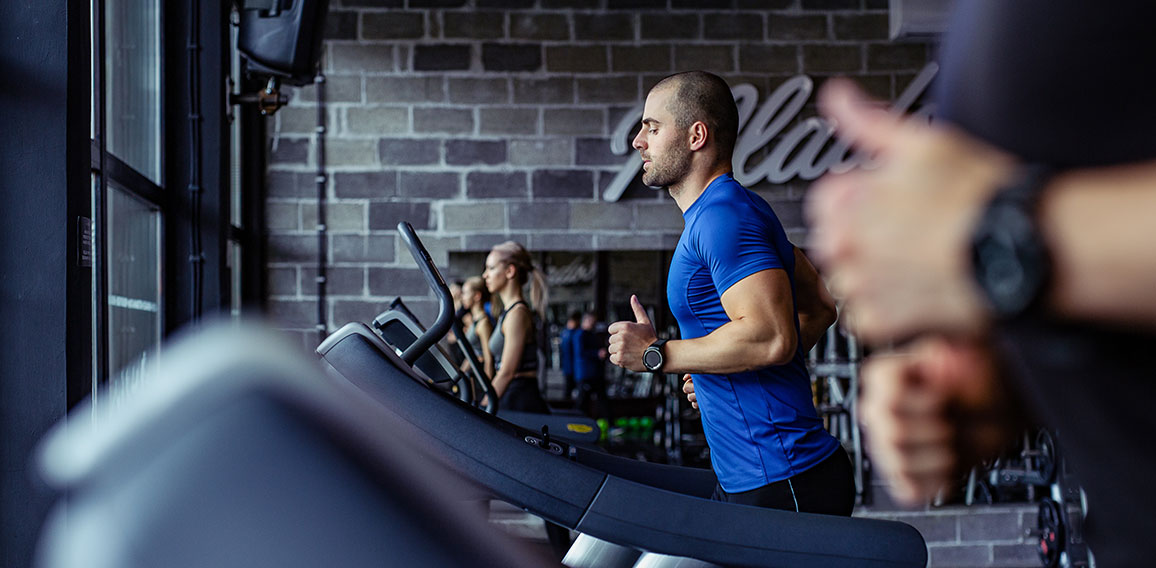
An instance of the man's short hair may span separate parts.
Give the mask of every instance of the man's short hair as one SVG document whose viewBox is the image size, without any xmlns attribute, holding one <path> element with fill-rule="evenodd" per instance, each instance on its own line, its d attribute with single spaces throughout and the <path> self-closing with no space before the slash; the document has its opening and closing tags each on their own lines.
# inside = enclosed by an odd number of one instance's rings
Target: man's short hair
<svg viewBox="0 0 1156 568">
<path fill-rule="evenodd" d="M 738 110 L 730 87 L 721 77 L 705 71 L 689 71 L 668 76 L 657 83 L 651 90 L 652 92 L 662 88 L 675 88 L 674 96 L 669 99 L 667 110 L 674 114 L 676 126 L 681 129 L 687 128 L 696 121 L 702 121 L 714 137 L 719 151 L 725 156 L 732 156 L 738 133 Z"/>
</svg>

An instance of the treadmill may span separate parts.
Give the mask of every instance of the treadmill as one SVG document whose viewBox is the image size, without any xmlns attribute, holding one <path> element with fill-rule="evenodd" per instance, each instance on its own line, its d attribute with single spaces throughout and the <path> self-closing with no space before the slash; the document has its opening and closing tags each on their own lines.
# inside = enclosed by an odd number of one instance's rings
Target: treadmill
<svg viewBox="0 0 1156 568">
<path fill-rule="evenodd" d="M 335 376 L 380 402 L 420 433 L 421 445 L 429 445 L 454 468 L 493 496 L 608 545 L 575 547 L 563 562 L 572 567 L 597 565 L 596 554 L 618 554 L 617 564 L 641 566 L 688 565 L 828 567 L 902 566 L 925 567 L 928 555 L 923 538 L 914 528 L 901 522 L 817 515 L 734 505 L 708 500 L 714 486 L 714 474 L 705 470 L 639 462 L 588 450 L 549 434 L 512 424 L 461 401 L 412 370 L 412 363 L 421 352 L 447 332 L 453 309 L 449 291 L 412 227 L 402 221 L 398 229 L 439 300 L 439 317 L 429 331 L 400 355 L 365 324 L 353 321 L 330 336 L 316 350 Z"/>
<path fill-rule="evenodd" d="M 488 525 L 478 510 L 466 506 L 479 489 L 444 465 L 426 448 L 414 444 L 420 437 L 381 404 L 327 376 L 316 360 L 272 330 L 227 322 L 166 343 L 155 372 L 116 405 L 103 396 L 78 406 L 47 435 L 38 449 L 39 475 L 60 495 L 41 531 L 35 563 L 39 568 L 129 568 L 227 566 L 286 568 L 328 566 L 470 566 L 540 568 L 558 564 L 543 553 Z"/>
<path fill-rule="evenodd" d="M 440 344 L 435 343 L 425 352 L 412 352 L 416 357 L 411 366 L 442 390 L 457 395 L 460 399 L 480 407 L 485 399 L 484 409 L 491 414 L 499 414 L 499 399 L 476 354 L 467 342 L 459 341 L 458 346 L 469 368 L 467 373 L 456 368 Z M 596 421 L 577 412 L 558 412 L 552 409 L 550 415 L 505 410 L 500 413 L 504 420 L 535 430 L 545 429 L 564 439 L 585 444 L 595 444 L 602 433 Z M 399 297 L 390 303 L 390 308 L 373 319 L 371 325 L 378 335 L 398 354 L 402 354 L 426 333 L 426 329 Z M 455 335 L 465 337 L 459 320 L 455 317 L 451 321 Z"/>
<path fill-rule="evenodd" d="M 458 341 L 457 345 L 466 363 L 465 371 L 454 365 L 440 343 L 436 343 L 424 353 L 414 353 L 413 368 L 423 373 L 432 385 L 436 385 L 444 391 L 457 394 L 460 399 L 485 409 L 490 414 L 498 414 L 499 398 L 477 355 L 467 341 Z M 558 437 L 594 448 L 601 435 L 601 429 L 597 422 L 576 411 L 562 415 L 548 405 L 548 413 L 533 413 L 505 410 L 502 414 L 503 420 L 546 433 L 553 432 Z M 371 325 L 381 338 L 400 355 L 426 333 L 426 329 L 398 296 L 391 302 L 390 308 L 373 319 Z M 558 558 L 563 558 L 573 546 L 570 530 L 547 521 L 545 525 L 547 539 Z M 452 331 L 459 337 L 466 337 L 461 321 L 455 312 L 452 322 Z"/>
</svg>

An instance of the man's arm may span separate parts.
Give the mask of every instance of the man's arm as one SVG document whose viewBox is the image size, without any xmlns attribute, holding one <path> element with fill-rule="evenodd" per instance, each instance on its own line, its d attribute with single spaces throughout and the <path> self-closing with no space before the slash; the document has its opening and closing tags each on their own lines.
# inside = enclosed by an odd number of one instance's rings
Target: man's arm
<svg viewBox="0 0 1156 568">
<path fill-rule="evenodd" d="M 804 352 L 809 352 L 837 318 L 836 303 L 813 265 L 797 246 L 794 250 L 795 256 L 795 301 L 800 328 L 799 335 L 799 343 Z"/>
<path fill-rule="evenodd" d="M 740 372 L 769 366 L 787 364 L 795 355 L 798 339 L 795 331 L 793 303 L 789 278 L 783 269 L 766 269 L 747 276 L 730 287 L 721 295 L 721 303 L 730 321 L 706 336 L 694 339 L 669 341 L 664 347 L 665 359 L 663 371 L 669 373 L 709 373 L 720 374 Z M 642 362 L 642 353 L 655 339 L 654 330 L 636 296 L 631 299 L 637 322 L 616 322 L 609 327 L 611 363 L 636 371 L 645 371 Z"/>
<path fill-rule="evenodd" d="M 1133 165 L 1075 171 L 1057 176 L 1045 189 L 1040 211 L 1042 231 L 1051 248 L 1054 263 L 1053 284 L 1047 304 L 1058 314 L 1068 318 L 1141 325 L 1156 327 L 1156 256 L 1153 251 L 1156 240 L 1156 223 L 1152 223 L 1152 212 L 1156 210 L 1156 161 Z"/>
</svg>

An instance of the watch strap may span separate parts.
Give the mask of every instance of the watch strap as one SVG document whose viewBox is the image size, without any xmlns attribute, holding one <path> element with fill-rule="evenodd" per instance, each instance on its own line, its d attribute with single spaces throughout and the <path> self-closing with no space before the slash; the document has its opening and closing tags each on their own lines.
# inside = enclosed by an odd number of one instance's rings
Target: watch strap
<svg viewBox="0 0 1156 568">
<path fill-rule="evenodd" d="M 1013 182 L 1000 188 L 990 199 L 989 204 L 998 201 L 1014 201 L 1023 205 L 1032 214 L 1033 220 L 1036 215 L 1041 194 L 1048 183 L 1055 174 L 1055 168 L 1045 164 L 1028 164 L 1020 168 Z"/>
</svg>

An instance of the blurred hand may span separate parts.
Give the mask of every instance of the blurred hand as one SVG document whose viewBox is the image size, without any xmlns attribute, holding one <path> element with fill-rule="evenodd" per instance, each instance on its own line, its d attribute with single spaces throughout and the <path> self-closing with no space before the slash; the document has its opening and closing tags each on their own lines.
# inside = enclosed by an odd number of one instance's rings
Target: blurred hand
<svg viewBox="0 0 1156 568">
<path fill-rule="evenodd" d="M 980 459 L 999 452 L 1005 440 L 1004 421 L 997 411 L 1007 408 L 995 356 L 989 348 L 977 342 L 930 337 L 916 342 L 908 353 L 874 356 L 863 367 L 859 415 L 864 428 L 868 451 L 874 467 L 890 484 L 892 494 L 899 502 L 910 505 L 925 503 Z"/>
<path fill-rule="evenodd" d="M 637 372 L 647 371 L 642 363 L 643 352 L 657 339 L 655 331 L 644 308 L 636 295 L 632 295 L 630 301 L 636 320 L 635 322 L 621 321 L 611 324 L 607 330 L 610 334 L 608 350 L 612 364 Z"/>
<path fill-rule="evenodd" d="M 824 177 L 810 189 L 805 209 L 812 226 L 812 246 L 836 296 L 844 300 L 848 326 L 867 342 L 877 344 L 930 332 L 978 334 L 988 320 L 986 305 L 971 277 L 969 239 L 985 199 L 1012 174 L 1013 159 L 955 130 L 895 116 L 867 99 L 847 80 L 831 80 L 820 91 L 819 103 L 822 113 L 836 124 L 839 134 L 873 155 L 879 167 Z"/>
</svg>

